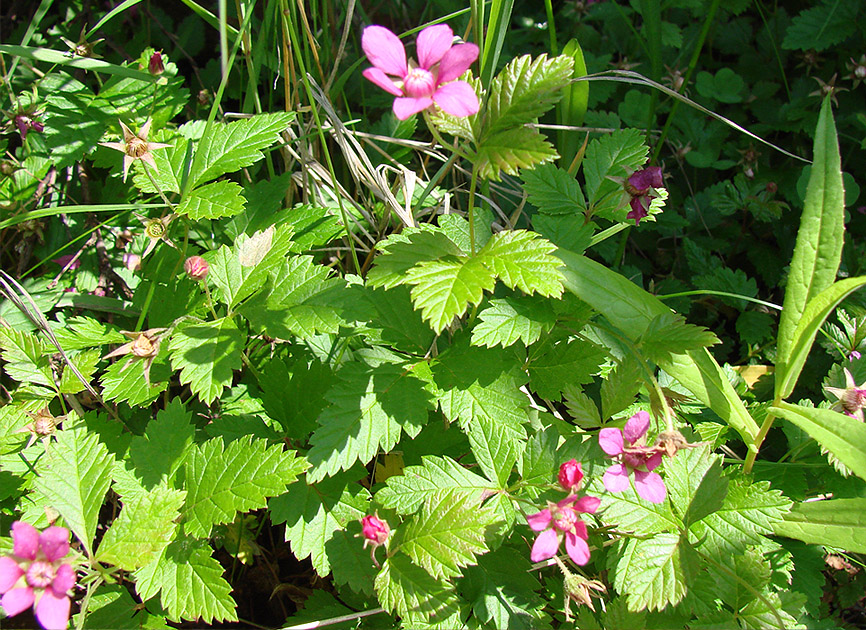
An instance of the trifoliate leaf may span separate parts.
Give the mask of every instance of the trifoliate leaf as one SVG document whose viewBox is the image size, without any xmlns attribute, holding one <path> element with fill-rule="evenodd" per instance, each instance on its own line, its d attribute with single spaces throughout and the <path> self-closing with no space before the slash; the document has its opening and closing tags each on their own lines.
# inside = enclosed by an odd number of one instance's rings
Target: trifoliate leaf
<svg viewBox="0 0 866 630">
<path fill-rule="evenodd" d="M 265 156 L 261 151 L 279 140 L 279 135 L 295 117 L 293 111 L 258 115 L 226 124 L 215 124 L 197 146 L 195 158 L 193 162 L 196 168 L 188 175 L 192 186 L 196 186 L 227 173 L 231 173 L 251 165 Z"/>
<path fill-rule="evenodd" d="M 145 488 L 153 488 L 163 482 L 169 482 L 183 463 L 194 440 L 195 428 L 191 421 L 192 413 L 186 410 L 180 400 L 176 398 L 158 412 L 157 417 L 149 422 L 143 436 L 133 436 L 130 446 L 129 456 L 135 467 L 135 473 Z"/>
<path fill-rule="evenodd" d="M 177 525 L 176 521 L 187 493 L 159 486 L 144 495 L 123 503 L 120 513 L 105 533 L 99 546 L 96 557 L 98 561 L 114 565 L 128 571 L 133 571 L 149 563 L 173 540 Z"/>
<path fill-rule="evenodd" d="M 551 143 L 535 129 L 528 127 L 518 127 L 498 132 L 487 137 L 479 148 L 473 160 L 480 176 L 497 181 L 501 179 L 500 171 L 510 175 L 518 175 L 521 169 L 534 167 L 557 159 L 559 156 Z"/>
<path fill-rule="evenodd" d="M 671 604 L 675 604 L 682 600 L 686 593 L 690 582 L 694 580 L 697 573 L 698 556 L 678 534 L 661 533 L 646 539 L 631 538 L 621 544 L 621 551 L 612 568 L 614 588 L 627 597 L 628 608 L 633 611 L 638 611 L 646 608 L 650 610 L 660 610 Z"/>
<path fill-rule="evenodd" d="M 212 557 L 212 550 L 206 541 L 185 538 L 169 544 L 157 558 L 135 572 L 135 588 L 143 602 L 159 594 L 161 604 L 166 611 L 169 619 L 175 621 L 200 619 L 204 624 L 210 624 L 214 621 L 237 621 L 236 604 L 231 596 L 231 585 L 222 577 L 223 569 L 217 560 Z"/>
<path fill-rule="evenodd" d="M 188 492 L 183 514 L 185 521 L 185 531 L 192 536 L 207 537 L 214 525 L 232 522 L 237 513 L 265 507 L 267 498 L 280 495 L 308 467 L 304 458 L 296 457 L 294 451 L 284 451 L 281 444 L 268 447 L 266 440 L 256 440 L 249 438 L 236 440 L 225 446 L 221 439 L 212 439 L 195 447 L 185 460 L 185 486 Z"/>
<path fill-rule="evenodd" d="M 586 340 L 570 340 L 551 346 L 542 344 L 530 350 L 530 358 L 527 364 L 532 389 L 541 397 L 550 400 L 558 400 L 561 396 L 561 392 L 569 386 L 580 385 L 590 382 L 593 374 L 597 373 L 601 365 L 606 360 L 606 351 L 601 347 Z"/>
<path fill-rule="evenodd" d="M 510 288 L 519 289 L 527 294 L 536 293 L 549 297 L 559 297 L 563 294 L 562 277 L 558 270 L 562 262 L 552 254 L 557 248 L 534 232 L 523 230 L 513 230 L 496 233 L 478 254 L 484 265 L 494 273 L 496 277 Z"/>
<path fill-rule="evenodd" d="M 497 515 L 488 507 L 481 509 L 475 501 L 468 502 L 459 493 L 445 491 L 428 497 L 422 510 L 404 525 L 399 542 L 399 549 L 436 579 L 451 578 L 461 575 L 462 568 L 476 563 L 476 556 L 487 552 L 485 537 L 487 529 L 497 521 Z"/>
<path fill-rule="evenodd" d="M 38 477 L 35 482 L 36 488 L 60 514 L 66 523 L 89 553 L 95 535 L 99 512 L 111 481 L 110 473 L 114 459 L 96 435 L 80 429 L 60 431 L 56 433 L 57 440 L 51 446 L 51 455 L 41 458 L 37 467 Z"/>
<path fill-rule="evenodd" d="M 470 471 L 448 457 L 423 456 L 421 466 L 410 466 L 404 469 L 402 474 L 389 477 L 384 488 L 377 492 L 375 499 L 385 507 L 396 510 L 399 514 L 412 514 L 427 500 L 434 495 L 447 492 L 464 500 L 473 500 L 480 504 L 486 492 L 495 486 L 492 482 Z"/>
<path fill-rule="evenodd" d="M 492 347 L 499 345 L 507 347 L 520 340 L 526 347 L 537 341 L 543 332 L 549 332 L 556 322 L 556 315 L 548 301 L 535 299 L 528 296 L 512 296 L 502 299 L 490 299 L 489 306 L 478 313 L 479 323 L 472 328 L 472 345 Z"/>
<path fill-rule="evenodd" d="M 411 562 L 407 556 L 398 553 L 387 560 L 375 580 L 375 588 L 382 607 L 401 616 L 418 615 L 425 617 L 445 618 L 454 613 L 458 604 L 452 587 L 441 580 L 437 580 L 424 570 Z"/>
<path fill-rule="evenodd" d="M 325 396 L 332 404 L 322 412 L 318 420 L 320 425 L 311 438 L 312 447 L 306 457 L 313 467 L 307 478 L 313 483 L 340 470 L 347 470 L 356 460 L 366 465 L 380 450 L 389 451 L 398 443 L 402 431 L 414 437 L 427 421 L 430 394 L 425 390 L 425 382 L 416 377 L 410 366 L 387 363 L 372 367 L 359 363 L 347 363 L 337 375 L 338 382 Z"/>
<path fill-rule="evenodd" d="M 439 229 L 431 226 L 420 228 L 408 228 L 401 233 L 392 235 L 376 246 L 382 253 L 375 259 L 375 263 L 368 274 L 367 281 L 369 286 L 388 289 L 406 282 L 406 273 L 412 268 L 424 261 L 434 261 L 448 257 L 458 258 L 465 253 Z"/>
<path fill-rule="evenodd" d="M 583 214 L 586 204 L 578 182 L 573 176 L 563 169 L 551 164 L 545 164 L 533 170 L 526 170 L 521 174 L 528 197 L 529 202 L 536 206 L 541 213 L 552 215 L 570 215 Z"/>
<path fill-rule="evenodd" d="M 211 219 L 218 219 L 233 216 L 243 212 L 245 205 L 241 187 L 236 183 L 225 179 L 207 184 L 191 191 L 177 206 L 176 213 L 187 216 L 192 220 Z"/>
<path fill-rule="evenodd" d="M 613 181 L 607 179 L 608 176 L 623 177 L 627 176 L 627 172 L 639 169 L 646 160 L 648 148 L 643 139 L 643 135 L 639 130 L 630 128 L 615 131 L 590 142 L 587 147 L 583 163 L 586 182 L 585 189 L 588 205 L 592 207 L 607 195 L 614 192 L 620 185 Z"/>
<path fill-rule="evenodd" d="M 191 389 L 205 404 L 209 404 L 220 395 L 225 387 L 231 384 L 234 370 L 241 368 L 241 356 L 245 337 L 232 319 L 224 318 L 218 320 L 202 323 L 190 323 L 178 326 L 169 343 L 169 348 L 172 366 L 176 370 L 181 370 L 180 377 L 181 383 L 190 385 Z"/>
</svg>

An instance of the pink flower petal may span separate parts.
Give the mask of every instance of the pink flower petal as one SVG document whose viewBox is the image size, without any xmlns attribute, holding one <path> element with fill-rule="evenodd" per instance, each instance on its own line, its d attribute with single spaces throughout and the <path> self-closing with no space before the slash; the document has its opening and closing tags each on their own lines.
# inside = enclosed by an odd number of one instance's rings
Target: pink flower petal
<svg viewBox="0 0 866 630">
<path fill-rule="evenodd" d="M 13 616 L 19 614 L 33 605 L 34 599 L 34 593 L 32 588 L 28 587 L 24 588 L 18 588 L 8 591 L 2 598 L 0 602 L 7 616 Z"/>
<path fill-rule="evenodd" d="M 4 556 L 0 558 L 0 593 L 4 593 L 10 590 L 24 573 L 17 563 L 10 557 Z"/>
<path fill-rule="evenodd" d="M 432 99 L 428 97 L 415 98 L 407 97 L 399 97 L 394 99 L 393 110 L 399 120 L 404 120 L 417 113 L 429 108 L 433 103 Z"/>
<path fill-rule="evenodd" d="M 666 488 L 662 479 L 657 473 L 640 471 L 635 471 L 635 487 L 640 497 L 652 503 L 663 503 L 666 497 Z"/>
<path fill-rule="evenodd" d="M 662 460 L 662 453 L 656 453 L 651 456 L 645 461 L 645 466 L 648 471 L 652 471 L 660 465 Z"/>
<path fill-rule="evenodd" d="M 46 590 L 41 597 L 35 609 L 35 614 L 38 621 L 45 630 L 66 630 L 69 621 L 70 609 L 70 601 L 68 597 L 55 595 L 51 590 Z"/>
<path fill-rule="evenodd" d="M 595 513 L 600 505 L 601 501 L 599 498 L 590 496 L 583 496 L 574 503 L 573 509 L 579 512 L 586 513 Z"/>
<path fill-rule="evenodd" d="M 650 202 L 650 196 L 642 196 L 640 197 L 632 197 L 629 202 L 631 209 L 627 214 L 626 219 L 635 219 L 635 225 L 638 226 L 641 219 L 642 219 L 650 215 L 647 210 Z"/>
<path fill-rule="evenodd" d="M 645 411 L 639 411 L 628 420 L 623 430 L 623 436 L 626 441 L 631 444 L 636 442 L 645 435 L 649 427 L 650 421 L 649 414 Z"/>
<path fill-rule="evenodd" d="M 527 523 L 532 530 L 537 532 L 545 529 L 549 527 L 552 520 L 552 515 L 548 508 L 537 513 L 527 516 Z"/>
<path fill-rule="evenodd" d="M 39 546 L 39 532 L 30 524 L 21 521 L 17 521 L 12 524 L 11 529 L 12 535 L 14 542 L 14 555 L 20 558 L 35 559 Z"/>
<path fill-rule="evenodd" d="M 433 99 L 440 108 L 449 114 L 460 117 L 464 117 L 472 115 L 478 112 L 479 108 L 479 102 L 477 96 L 472 87 L 468 83 L 461 81 L 456 81 L 440 86 L 433 95 Z"/>
<path fill-rule="evenodd" d="M 620 464 L 615 464 L 609 467 L 603 476 L 603 483 L 606 489 L 610 492 L 620 492 L 624 491 L 630 487 L 628 472 L 624 466 Z"/>
<path fill-rule="evenodd" d="M 571 532 L 567 532 L 565 536 L 565 546 L 569 556 L 577 565 L 584 565 L 590 560 L 590 552 L 586 541 L 578 536 Z"/>
<path fill-rule="evenodd" d="M 373 67 L 366 69 L 362 72 L 363 76 L 381 88 L 393 95 L 402 97 L 403 93 L 402 91 L 387 74 L 378 68 Z"/>
<path fill-rule="evenodd" d="M 620 429 L 612 428 L 604 428 L 599 433 L 599 445 L 606 454 L 613 456 L 620 455 L 623 451 L 623 434 Z"/>
<path fill-rule="evenodd" d="M 588 537 L 587 527 L 584 521 L 580 520 L 574 524 L 574 534 L 586 541 Z"/>
<path fill-rule="evenodd" d="M 51 584 L 51 588 L 58 596 L 66 594 L 76 583 L 76 574 L 73 568 L 67 564 L 62 564 L 58 569 L 55 578 Z"/>
<path fill-rule="evenodd" d="M 376 25 L 365 27 L 362 36 L 362 48 L 370 62 L 387 74 L 404 78 L 407 73 L 407 66 L 405 48 L 397 36 L 387 28 Z"/>
<path fill-rule="evenodd" d="M 658 188 L 663 186 L 663 180 L 661 167 L 655 166 L 634 172 L 628 179 L 629 184 L 639 190 L 645 190 L 651 187 Z"/>
<path fill-rule="evenodd" d="M 416 41 L 416 53 L 418 57 L 419 66 L 424 69 L 428 69 L 440 60 L 452 46 L 453 40 L 453 30 L 446 24 L 439 24 L 423 29 L 419 34 Z"/>
<path fill-rule="evenodd" d="M 532 548 L 530 557 L 533 562 L 539 562 L 550 558 L 557 554 L 559 543 L 557 533 L 552 529 L 548 529 L 537 536 Z"/>
<path fill-rule="evenodd" d="M 448 50 L 442 58 L 439 66 L 438 79 L 439 84 L 444 84 L 460 77 L 471 65 L 478 57 L 479 53 L 479 49 L 477 45 L 469 43 L 454 46 Z"/>
<path fill-rule="evenodd" d="M 47 559 L 52 562 L 60 559 L 66 556 L 69 552 L 69 530 L 63 527 L 53 526 L 44 530 L 40 536 L 40 546 Z"/>
</svg>

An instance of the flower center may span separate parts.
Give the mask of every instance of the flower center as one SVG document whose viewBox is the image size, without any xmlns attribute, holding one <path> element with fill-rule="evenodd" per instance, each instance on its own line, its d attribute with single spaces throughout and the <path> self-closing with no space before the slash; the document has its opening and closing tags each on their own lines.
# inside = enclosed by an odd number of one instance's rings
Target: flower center
<svg viewBox="0 0 866 630">
<path fill-rule="evenodd" d="M 570 508 L 556 510 L 554 517 L 554 525 L 557 530 L 565 532 L 573 530 L 576 522 L 579 520 L 579 516 L 577 512 Z"/>
<path fill-rule="evenodd" d="M 147 142 L 138 137 L 134 137 L 127 142 L 126 154 L 134 158 L 140 158 L 148 152 Z"/>
<path fill-rule="evenodd" d="M 36 588 L 46 588 L 52 583 L 56 576 L 56 570 L 53 564 L 45 561 L 34 561 L 30 566 L 26 573 L 26 580 L 29 586 Z"/>
<path fill-rule="evenodd" d="M 433 75 L 429 71 L 422 68 L 412 68 L 408 73 L 404 82 L 404 91 L 407 96 L 415 98 L 428 97 L 432 95 L 435 90 L 435 81 Z"/>
</svg>

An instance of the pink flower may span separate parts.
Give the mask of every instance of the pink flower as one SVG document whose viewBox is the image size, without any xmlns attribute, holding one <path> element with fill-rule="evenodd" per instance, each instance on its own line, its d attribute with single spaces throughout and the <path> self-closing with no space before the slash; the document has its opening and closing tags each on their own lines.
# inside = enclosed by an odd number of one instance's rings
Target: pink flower
<svg viewBox="0 0 866 630">
<path fill-rule="evenodd" d="M 192 256 L 187 258 L 184 264 L 184 268 L 189 277 L 194 280 L 203 280 L 207 275 L 209 271 L 209 264 L 200 256 Z"/>
<path fill-rule="evenodd" d="M 150 57 L 148 63 L 148 68 L 150 75 L 157 76 L 163 73 L 165 69 L 163 59 L 160 51 L 155 51 Z"/>
<path fill-rule="evenodd" d="M 648 209 L 652 199 L 658 196 L 654 190 L 663 187 L 663 180 L 661 168 L 657 166 L 636 171 L 629 176 L 624 188 L 630 197 L 629 203 L 632 209 L 627 215 L 627 219 L 634 219 L 638 226 L 640 220 L 648 215 Z"/>
<path fill-rule="evenodd" d="M 69 552 L 69 531 L 62 527 L 49 527 L 40 534 L 32 525 L 19 521 L 12 523 L 12 535 L 14 543 L 13 555 L 0 557 L 0 592 L 3 596 L 0 602 L 7 616 L 15 616 L 33 605 L 37 621 L 48 630 L 64 630 L 68 625 L 70 610 L 70 602 L 67 592 L 77 583 L 73 566 L 60 562 Z"/>
<path fill-rule="evenodd" d="M 603 451 L 609 455 L 618 459 L 617 463 L 608 468 L 603 477 L 605 488 L 611 492 L 622 492 L 630 486 L 629 477 L 634 472 L 635 487 L 639 496 L 652 503 L 662 503 L 666 497 L 666 488 L 660 475 L 652 471 L 661 463 L 662 455 L 656 448 L 644 446 L 644 441 L 650 422 L 649 413 L 640 411 L 629 419 L 623 430 L 612 428 L 602 429 L 599 434 L 599 443 Z"/>
<path fill-rule="evenodd" d="M 28 114 L 22 113 L 14 116 L 14 122 L 18 129 L 22 139 L 22 141 L 26 140 L 27 133 L 31 130 L 40 133 L 44 131 L 44 124 L 40 121 L 35 119 L 36 114 Z"/>
<path fill-rule="evenodd" d="M 549 503 L 548 508 L 527 517 L 527 523 L 533 531 L 540 532 L 533 545 L 530 558 L 534 563 L 551 558 L 557 554 L 561 540 L 564 536 L 566 550 L 571 559 L 578 565 L 584 565 L 589 561 L 590 552 L 586 541 L 588 537 L 586 525 L 580 517 L 580 513 L 594 513 L 600 505 L 600 499 L 588 496 L 577 498 L 573 494 L 556 503 Z"/>
<path fill-rule="evenodd" d="M 418 62 L 411 61 L 408 65 L 404 46 L 397 36 L 385 27 L 375 25 L 364 28 L 362 39 L 362 48 L 373 67 L 365 69 L 362 75 L 395 97 L 393 110 L 398 119 L 403 120 L 436 104 L 447 113 L 460 117 L 470 116 L 479 110 L 479 102 L 474 90 L 467 82 L 454 80 L 464 73 L 478 57 L 479 49 L 475 44 L 468 43 L 453 45 L 453 31 L 445 23 L 425 28 L 419 34 L 416 41 Z"/>
<path fill-rule="evenodd" d="M 579 488 L 584 475 L 581 468 L 581 465 L 575 458 L 561 464 L 558 474 L 558 480 L 562 488 L 572 494 L 576 493 Z"/>
<path fill-rule="evenodd" d="M 376 515 L 367 515 L 361 519 L 362 531 L 362 535 L 364 539 L 364 548 L 371 544 L 371 558 L 376 567 L 380 566 L 375 556 L 376 549 L 380 546 L 385 544 L 390 536 L 390 528 L 387 523 L 381 519 Z"/>
<path fill-rule="evenodd" d="M 69 265 L 68 269 L 73 270 L 78 269 L 81 265 L 80 259 L 72 260 L 75 258 L 75 254 L 67 254 L 51 260 L 55 263 L 64 268 Z"/>
</svg>

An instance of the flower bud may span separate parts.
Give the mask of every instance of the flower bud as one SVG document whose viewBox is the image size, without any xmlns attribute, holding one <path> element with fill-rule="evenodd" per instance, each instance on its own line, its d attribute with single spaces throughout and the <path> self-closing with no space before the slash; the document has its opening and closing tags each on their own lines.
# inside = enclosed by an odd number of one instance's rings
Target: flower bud
<svg viewBox="0 0 866 630">
<path fill-rule="evenodd" d="M 581 464 L 574 459 L 572 459 L 561 464 L 558 474 L 558 480 L 563 489 L 571 493 L 575 493 L 579 488 L 584 475 L 581 468 Z"/>
<path fill-rule="evenodd" d="M 148 69 L 151 75 L 156 76 L 161 75 L 165 71 L 164 64 L 162 59 L 161 52 L 155 51 L 150 57 L 148 64 Z"/>
<path fill-rule="evenodd" d="M 194 280 L 202 280 L 206 278 L 209 270 L 209 264 L 200 256 L 191 256 L 184 262 L 184 268 L 189 277 Z"/>
<path fill-rule="evenodd" d="M 123 258 L 122 258 L 124 266 L 130 271 L 139 271 L 141 268 L 141 264 L 142 260 L 140 255 L 132 253 L 123 253 Z"/>
<path fill-rule="evenodd" d="M 361 518 L 362 530 L 362 534 L 365 540 L 376 546 L 384 544 L 390 535 L 390 529 L 387 523 L 379 518 L 375 515 L 369 515 Z"/>
</svg>

